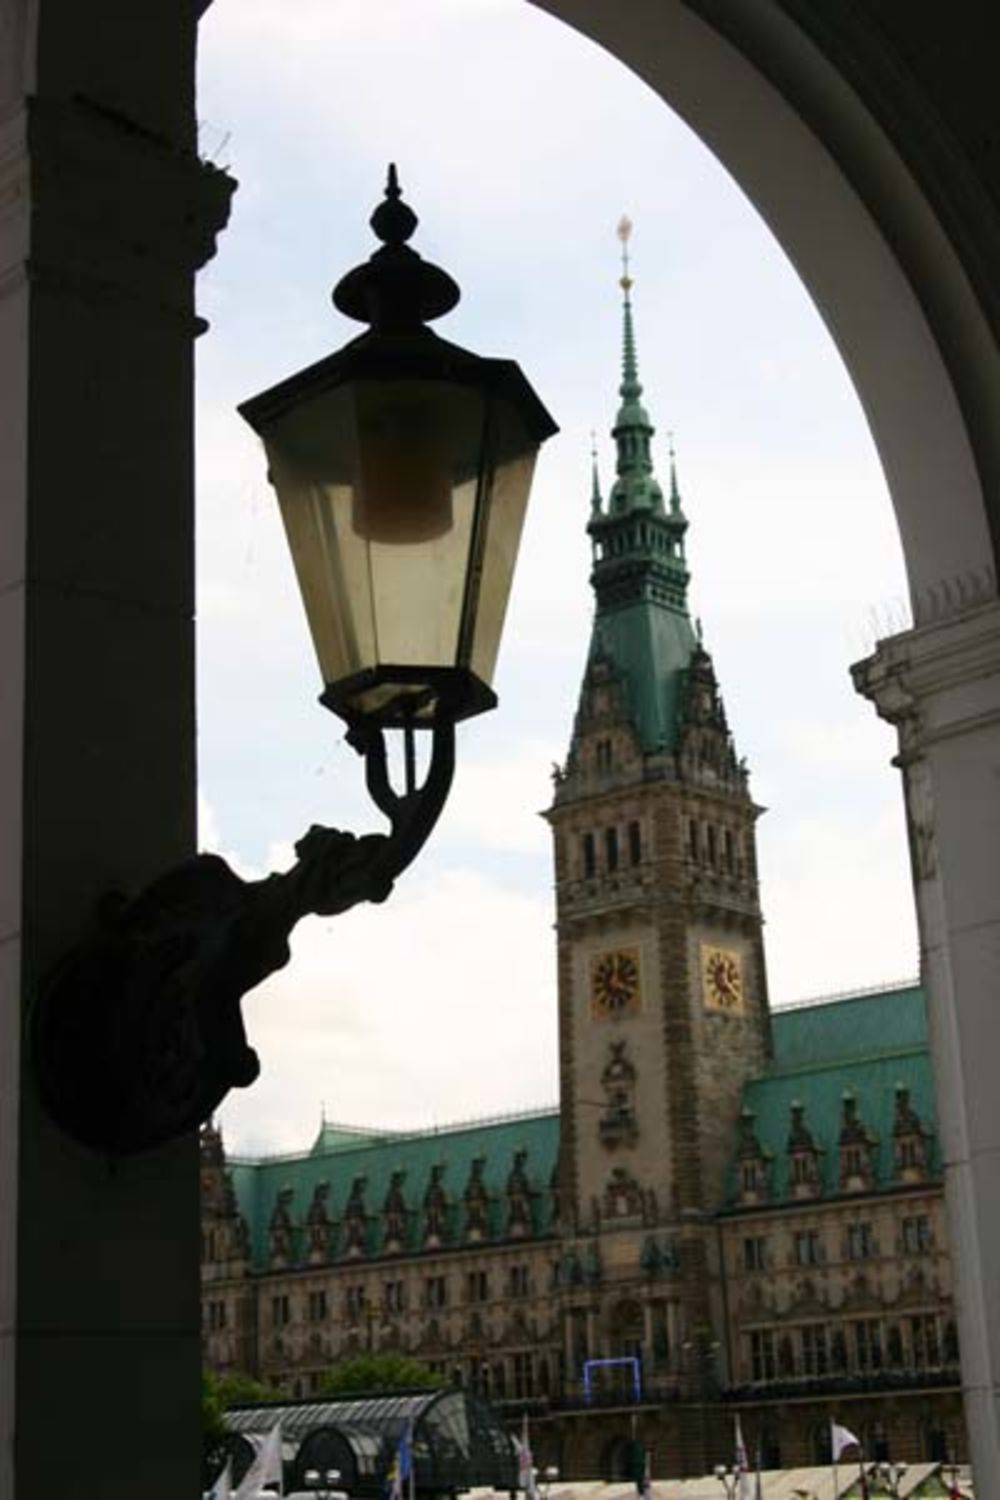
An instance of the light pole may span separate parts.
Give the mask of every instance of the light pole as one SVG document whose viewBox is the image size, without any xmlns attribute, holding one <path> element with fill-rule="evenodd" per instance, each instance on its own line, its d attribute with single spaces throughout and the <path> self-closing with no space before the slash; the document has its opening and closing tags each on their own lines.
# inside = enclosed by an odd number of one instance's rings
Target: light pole
<svg viewBox="0 0 1000 1500">
<path fill-rule="evenodd" d="M 262 439 L 324 685 L 320 701 L 346 724 L 348 743 L 364 758 L 367 789 L 390 832 L 361 836 L 315 825 L 297 842 L 297 863 L 285 874 L 245 882 L 217 855 L 203 855 L 163 875 L 137 897 L 108 892 L 87 935 L 43 980 L 34 999 L 29 1032 L 39 1089 L 48 1113 L 71 1137 L 108 1155 L 140 1151 L 186 1134 L 208 1118 L 232 1087 L 247 1087 L 260 1073 L 257 1055 L 247 1042 L 241 1011 L 243 995 L 288 961 L 291 930 L 305 914 L 335 915 L 362 901 L 382 902 L 424 843 L 444 806 L 453 776 L 456 723 L 496 706 L 492 681 L 537 450 L 557 427 L 514 361 L 481 357 L 441 338 L 427 324 L 456 305 L 460 291 L 448 273 L 424 260 L 407 244 L 417 225 L 391 166 L 384 198 L 370 219 L 381 247 L 339 281 L 332 296 L 340 312 L 370 326 L 340 350 L 244 403 L 239 411 Z M 403 736 L 404 786 L 397 792 L 389 780 L 385 735 L 392 730 Z M 427 772 L 418 786 L 415 742 L 420 733 L 430 740 Z"/>
<path fill-rule="evenodd" d="M 346 1492 L 337 1490 L 337 1485 L 341 1477 L 341 1470 L 330 1468 L 325 1470 L 311 1469 L 305 1471 L 303 1478 L 307 1489 L 315 1490 L 318 1500 L 348 1500 Z"/>
<path fill-rule="evenodd" d="M 738 1471 L 723 1464 L 717 1464 L 714 1469 L 714 1474 L 722 1486 L 727 1500 L 734 1500 L 739 1478 Z"/>
<path fill-rule="evenodd" d="M 889 1493 L 898 1500 L 899 1492 L 899 1485 L 908 1468 L 908 1464 L 904 1462 L 881 1461 L 878 1466 L 878 1471 L 881 1477 L 885 1480 L 889 1487 Z"/>
</svg>

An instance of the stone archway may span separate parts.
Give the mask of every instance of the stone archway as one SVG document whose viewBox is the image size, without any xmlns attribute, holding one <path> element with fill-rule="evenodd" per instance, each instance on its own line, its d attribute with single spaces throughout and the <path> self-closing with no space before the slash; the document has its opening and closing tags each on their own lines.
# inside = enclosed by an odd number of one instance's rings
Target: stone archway
<svg viewBox="0 0 1000 1500">
<path fill-rule="evenodd" d="M 40 1116 L 29 1075 L 19 1066 L 22 1009 L 33 984 L 86 922 L 98 894 L 118 883 L 137 888 L 194 849 L 194 775 L 191 514 L 193 277 L 227 211 L 225 175 L 196 166 L 195 27 L 204 0 L 56 4 L 54 0 L 0 0 L 0 178 L 0 380 L 6 429 L 1 461 L 0 804 L 5 832 L 0 858 L 0 1184 L 7 1213 L 0 1235 L 0 1492 L 24 1500 L 64 1486 L 65 1452 L 89 1452 L 115 1389 L 116 1469 L 101 1476 L 106 1496 L 130 1495 L 139 1472 L 150 1500 L 192 1491 L 197 1470 L 197 1144 L 183 1144 L 110 1180 L 104 1164 L 72 1153 Z M 895 37 L 877 0 L 836 8 L 789 0 L 628 0 L 535 0 L 606 47 L 663 95 L 729 168 L 775 231 L 827 321 L 868 414 L 897 511 L 918 626 L 880 651 L 861 684 L 901 727 L 939 1088 L 939 1112 L 956 1242 L 966 1401 L 980 1486 L 1000 1480 L 996 1397 L 1000 1351 L 1000 1214 L 995 1195 L 1000 1129 L 993 1098 L 1000 1062 L 994 1015 L 995 954 L 1000 948 L 1000 692 L 1000 635 L 993 577 L 998 461 L 1000 368 L 989 281 L 999 235 L 988 149 L 995 103 L 964 32 L 982 7 L 917 0 L 905 8 L 906 35 Z M 50 1443 L 51 1371 L 74 1396 L 61 1413 L 61 1444 Z"/>
</svg>

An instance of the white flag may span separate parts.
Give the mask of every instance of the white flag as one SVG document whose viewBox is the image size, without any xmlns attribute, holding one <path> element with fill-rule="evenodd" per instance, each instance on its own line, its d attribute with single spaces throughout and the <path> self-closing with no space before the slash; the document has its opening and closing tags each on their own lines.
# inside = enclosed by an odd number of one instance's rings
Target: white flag
<svg viewBox="0 0 1000 1500">
<path fill-rule="evenodd" d="M 256 1500 L 258 1493 L 268 1482 L 277 1481 L 281 1494 L 283 1481 L 281 1431 L 279 1421 L 266 1434 L 251 1465 L 233 1496 L 231 1500 Z"/>
<path fill-rule="evenodd" d="M 833 1463 L 838 1463 L 845 1449 L 852 1446 L 861 1447 L 859 1439 L 848 1429 L 831 1420 L 831 1446 Z"/>
<path fill-rule="evenodd" d="M 231 1460 L 227 1459 L 223 1469 L 216 1479 L 211 1489 L 208 1493 L 208 1500 L 232 1500 Z"/>
<path fill-rule="evenodd" d="M 747 1452 L 742 1433 L 740 1416 L 735 1415 L 735 1462 L 734 1466 L 739 1479 L 737 1494 L 737 1500 L 753 1500 L 753 1488 Z"/>
<path fill-rule="evenodd" d="M 529 1500 L 537 1500 L 536 1473 L 531 1449 L 527 1414 L 524 1414 L 521 1439 L 514 1438 L 518 1460 L 518 1481 L 519 1487 Z"/>
</svg>

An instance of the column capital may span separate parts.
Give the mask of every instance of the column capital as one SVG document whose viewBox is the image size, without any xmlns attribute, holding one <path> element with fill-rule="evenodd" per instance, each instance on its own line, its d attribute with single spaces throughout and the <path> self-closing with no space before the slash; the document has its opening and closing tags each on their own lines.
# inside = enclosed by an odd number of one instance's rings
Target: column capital
<svg viewBox="0 0 1000 1500">
<path fill-rule="evenodd" d="M 0 227 L 7 224 L 0 261 L 0 281 L 10 288 L 25 276 L 32 286 L 99 305 L 125 302 L 148 313 L 191 323 L 191 274 L 215 254 L 217 233 L 226 225 L 235 179 L 197 155 L 107 106 L 81 96 L 68 101 L 31 98 L 0 122 Z M 8 230 L 19 221 L 24 227 L 12 236 Z M 30 212 L 30 249 L 26 231 Z"/>
<path fill-rule="evenodd" d="M 941 741 L 1000 724 L 1000 601 L 993 599 L 934 622 L 897 634 L 879 642 L 874 654 L 850 668 L 856 690 L 872 702 L 880 716 L 898 729 L 902 764 Z"/>
</svg>

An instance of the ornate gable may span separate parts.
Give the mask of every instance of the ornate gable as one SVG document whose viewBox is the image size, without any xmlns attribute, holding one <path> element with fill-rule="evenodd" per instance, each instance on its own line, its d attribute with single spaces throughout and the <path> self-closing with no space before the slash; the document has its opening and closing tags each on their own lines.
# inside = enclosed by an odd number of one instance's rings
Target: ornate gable
<svg viewBox="0 0 1000 1500">
<path fill-rule="evenodd" d="M 406 1175 L 405 1171 L 397 1170 L 392 1173 L 383 1208 L 383 1251 L 387 1253 L 397 1253 L 406 1247 L 407 1209 L 402 1190 Z"/>
<path fill-rule="evenodd" d="M 467 1184 L 463 1193 L 464 1214 L 465 1218 L 464 1231 L 466 1240 L 472 1244 L 489 1237 L 489 1196 L 485 1185 L 484 1174 L 486 1159 L 483 1155 L 472 1160 Z"/>
<path fill-rule="evenodd" d="M 447 1232 L 447 1199 L 443 1183 L 446 1168 L 444 1164 L 437 1164 L 432 1167 L 427 1187 L 424 1194 L 422 1209 L 423 1213 L 423 1245 L 425 1249 L 435 1248 L 444 1242 Z"/>
<path fill-rule="evenodd" d="M 737 1197 L 741 1205 L 750 1205 L 768 1202 L 771 1195 L 770 1171 L 772 1158 L 764 1149 L 756 1132 L 756 1114 L 746 1107 L 741 1114 L 739 1123 L 740 1133 L 737 1155 Z"/>
<path fill-rule="evenodd" d="M 318 1184 L 314 1191 L 306 1217 L 307 1241 L 307 1258 L 312 1263 L 324 1263 L 329 1256 L 332 1228 L 327 1207 L 330 1185 L 325 1181 Z"/>
<path fill-rule="evenodd" d="M 530 1234 L 533 1228 L 532 1211 L 532 1192 L 526 1169 L 528 1153 L 524 1148 L 515 1152 L 512 1168 L 508 1176 L 505 1190 L 507 1203 L 506 1224 L 506 1233 L 512 1237 L 520 1237 Z"/>
<path fill-rule="evenodd" d="M 269 1260 L 272 1269 L 278 1269 L 291 1264 L 293 1251 L 293 1227 L 290 1208 L 294 1193 L 293 1188 L 287 1187 L 279 1191 L 268 1225 L 269 1241 Z"/>
<path fill-rule="evenodd" d="M 677 758 L 679 774 L 685 782 L 737 791 L 747 790 L 748 779 L 745 765 L 737 756 L 729 729 L 712 659 L 702 644 L 699 631 L 698 642 L 685 675 L 681 695 Z"/>
<path fill-rule="evenodd" d="M 345 1256 L 356 1258 L 365 1254 L 367 1249 L 367 1216 L 364 1202 L 367 1179 L 363 1174 L 354 1179 L 343 1217 L 343 1238 L 342 1251 Z"/>
<path fill-rule="evenodd" d="M 876 1177 L 877 1137 L 868 1131 L 859 1117 L 856 1096 L 849 1090 L 843 1093 L 841 1129 L 839 1136 L 839 1185 L 842 1192 L 866 1192 L 874 1188 Z"/>
<path fill-rule="evenodd" d="M 908 1183 L 925 1181 L 929 1175 L 930 1157 L 930 1133 L 925 1129 L 919 1116 L 910 1104 L 910 1090 L 901 1083 L 897 1083 L 895 1091 L 895 1111 L 893 1127 L 893 1168 L 896 1181 Z"/>
<path fill-rule="evenodd" d="M 821 1151 L 805 1121 L 805 1112 L 803 1104 L 797 1100 L 792 1103 L 790 1110 L 790 1126 L 787 1144 L 789 1196 L 799 1199 L 815 1198 L 822 1192 Z"/>
</svg>

